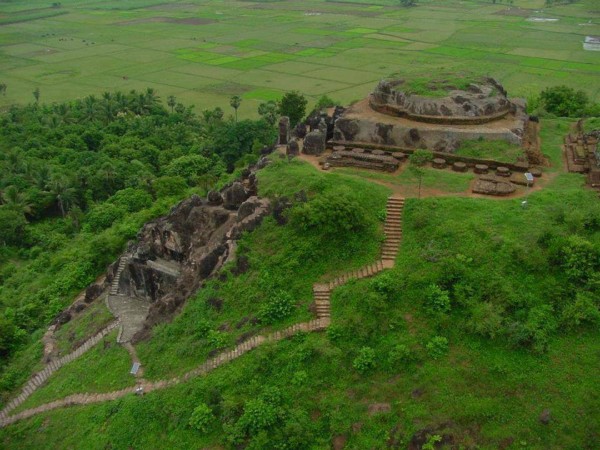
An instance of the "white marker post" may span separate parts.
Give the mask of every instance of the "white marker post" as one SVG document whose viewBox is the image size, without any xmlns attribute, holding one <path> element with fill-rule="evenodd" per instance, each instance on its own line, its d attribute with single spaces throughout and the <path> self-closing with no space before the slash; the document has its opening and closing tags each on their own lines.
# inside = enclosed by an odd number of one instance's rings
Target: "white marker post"
<svg viewBox="0 0 600 450">
<path fill-rule="evenodd" d="M 528 198 L 530 190 L 530 185 L 534 180 L 534 178 L 532 174 L 528 172 L 527 171 L 524 175 L 526 179 L 527 183 L 527 187 L 526 198 L 521 204 L 524 209 L 528 206 Z"/>
</svg>

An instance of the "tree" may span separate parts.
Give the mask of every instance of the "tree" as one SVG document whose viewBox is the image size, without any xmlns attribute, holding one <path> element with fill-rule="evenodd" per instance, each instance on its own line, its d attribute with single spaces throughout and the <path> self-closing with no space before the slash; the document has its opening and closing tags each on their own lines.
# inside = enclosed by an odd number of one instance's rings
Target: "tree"
<svg viewBox="0 0 600 450">
<path fill-rule="evenodd" d="M 19 192 L 15 186 L 9 186 L 3 191 L 1 196 L 2 200 L 6 207 L 11 209 L 23 215 L 23 216 L 31 214 L 32 210 L 32 205 L 28 202 L 23 193 Z"/>
<path fill-rule="evenodd" d="M 277 103 L 271 100 L 265 103 L 261 103 L 258 108 L 258 112 L 261 117 L 268 123 L 272 126 L 274 125 L 277 119 Z"/>
<path fill-rule="evenodd" d="M 289 117 L 291 126 L 295 126 L 304 118 L 306 111 L 306 107 L 308 102 L 304 96 L 297 91 L 292 91 L 285 94 L 278 103 L 278 111 L 279 115 Z"/>
<path fill-rule="evenodd" d="M 5 97 L 6 93 L 7 87 L 6 83 L 0 83 L 0 93 L 2 93 Z"/>
<path fill-rule="evenodd" d="M 414 175 L 418 177 L 418 197 L 420 200 L 421 192 L 422 178 L 424 174 L 424 170 L 423 168 L 433 157 L 432 153 L 428 151 L 424 150 L 415 150 L 413 154 L 409 158 L 410 165 L 409 169 Z"/>
<path fill-rule="evenodd" d="M 562 117 L 578 117 L 583 116 L 588 105 L 589 99 L 584 91 L 577 91 L 564 85 L 560 85 L 543 90 L 540 95 L 540 99 L 544 108 L 550 113 Z"/>
<path fill-rule="evenodd" d="M 239 107 L 240 107 L 242 99 L 237 95 L 235 95 L 230 98 L 230 105 L 235 111 L 235 119 L 237 123 L 237 112 Z"/>
<path fill-rule="evenodd" d="M 40 90 L 39 87 L 35 87 L 37 88 L 33 91 L 33 95 L 35 99 L 37 105 L 38 102 L 39 103 L 40 94 Z"/>
<path fill-rule="evenodd" d="M 401 5 L 405 7 L 412 6 L 413 6 L 416 4 L 417 0 L 400 0 Z"/>
<path fill-rule="evenodd" d="M 69 183 L 56 176 L 52 178 L 48 186 L 49 192 L 53 197 L 58 205 L 62 215 L 62 217 L 65 217 L 67 212 L 71 206 L 75 204 L 75 189 L 69 185 Z"/>
<path fill-rule="evenodd" d="M 24 234 L 27 223 L 22 213 L 2 205 L 0 208 L 0 244 L 5 245 L 16 245 L 20 243 Z"/>
<path fill-rule="evenodd" d="M 171 109 L 171 113 L 173 113 L 174 109 L 174 108 L 176 105 L 177 104 L 176 97 L 172 95 L 169 95 L 167 99 L 167 104 Z"/>
</svg>

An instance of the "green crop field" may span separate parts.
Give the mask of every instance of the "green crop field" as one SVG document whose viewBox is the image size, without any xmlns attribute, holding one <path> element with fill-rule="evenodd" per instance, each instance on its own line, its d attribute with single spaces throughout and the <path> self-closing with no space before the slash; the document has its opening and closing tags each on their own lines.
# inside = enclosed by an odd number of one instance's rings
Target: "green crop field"
<svg viewBox="0 0 600 450">
<path fill-rule="evenodd" d="M 32 92 L 39 87 L 42 101 L 50 102 L 112 90 L 155 88 L 163 99 L 172 94 L 180 101 L 202 109 L 220 106 L 227 109 L 229 96 L 243 93 L 240 115 L 254 117 L 259 102 L 279 98 L 285 90 L 300 90 L 312 101 L 325 94 L 343 104 L 364 97 L 378 80 L 393 73 L 401 75 L 430 74 L 438 70 L 467 71 L 499 78 L 512 95 L 526 97 L 549 85 L 564 84 L 585 90 L 595 101 L 600 98 L 598 53 L 582 49 L 585 35 L 600 35 L 600 9 L 594 0 L 585 0 L 540 11 L 544 0 L 515 0 L 514 7 L 485 1 L 421 0 L 417 7 L 402 8 L 396 0 L 329 2 L 325 1 L 247 2 L 202 1 L 168 2 L 148 0 L 112 2 L 64 0 L 58 7 L 41 1 L 0 3 L 0 82 L 7 84 L 6 95 L 0 96 L 0 107 L 33 101 Z M 526 19 L 533 17 L 557 18 L 557 22 L 533 22 Z M 216 89 L 204 89 L 208 86 L 222 86 Z"/>
</svg>

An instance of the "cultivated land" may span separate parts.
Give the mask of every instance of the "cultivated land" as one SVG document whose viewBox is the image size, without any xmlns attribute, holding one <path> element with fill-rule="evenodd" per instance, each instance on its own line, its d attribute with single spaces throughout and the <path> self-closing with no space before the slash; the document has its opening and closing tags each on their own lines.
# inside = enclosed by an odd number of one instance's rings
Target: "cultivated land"
<svg viewBox="0 0 600 450">
<path fill-rule="evenodd" d="M 596 102 L 600 97 L 598 52 L 584 51 L 582 44 L 586 35 L 600 35 L 600 9 L 596 0 L 586 0 L 541 11 L 543 0 L 515 0 L 515 8 L 483 1 L 420 1 L 417 8 L 399 8 L 396 1 L 329 2 L 325 1 L 245 2 L 202 1 L 166 2 L 159 0 L 111 1 L 84 1 L 64 0 L 60 8 L 51 8 L 48 1 L 0 3 L 0 81 L 8 85 L 6 96 L 0 96 L 0 107 L 33 100 L 32 91 L 39 86 L 42 101 L 51 102 L 105 91 L 155 88 L 163 98 L 173 94 L 181 101 L 201 109 L 219 106 L 229 111 L 229 96 L 239 94 L 244 99 L 239 113 L 246 116 L 255 115 L 257 105 L 262 101 L 279 98 L 286 90 L 296 89 L 315 100 L 325 93 L 343 104 L 366 97 L 375 81 L 394 73 L 404 76 L 435 71 L 468 71 L 498 77 L 512 96 L 529 96 L 548 86 L 564 84 L 585 90 Z M 529 17 L 558 18 L 556 22 L 530 22 Z"/>
</svg>

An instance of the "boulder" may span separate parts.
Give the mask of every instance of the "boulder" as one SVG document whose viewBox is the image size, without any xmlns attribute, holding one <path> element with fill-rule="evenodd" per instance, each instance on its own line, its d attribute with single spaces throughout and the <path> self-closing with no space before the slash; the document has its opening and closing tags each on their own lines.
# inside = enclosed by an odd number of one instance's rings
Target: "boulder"
<svg viewBox="0 0 600 450">
<path fill-rule="evenodd" d="M 101 285 L 97 284 L 92 284 L 86 288 L 86 290 L 84 300 L 86 303 L 90 303 L 93 301 L 102 293 L 103 289 Z"/>
<path fill-rule="evenodd" d="M 303 153 L 309 155 L 320 155 L 324 152 L 325 148 L 325 136 L 323 132 L 319 131 L 312 131 L 306 135 L 303 148 Z"/>
<path fill-rule="evenodd" d="M 298 142 L 295 140 L 291 140 L 287 145 L 286 150 L 286 154 L 288 158 L 292 158 L 298 156 L 300 152 Z"/>
<path fill-rule="evenodd" d="M 253 196 L 240 205 L 238 211 L 237 216 L 238 222 L 249 216 L 261 205 L 260 198 Z"/>
<path fill-rule="evenodd" d="M 289 142 L 290 136 L 290 119 L 286 116 L 282 116 L 279 121 L 279 125 L 278 144 L 281 145 L 285 145 Z"/>
<path fill-rule="evenodd" d="M 239 208 L 242 203 L 247 199 L 248 195 L 243 185 L 239 182 L 234 182 L 230 187 L 225 189 L 223 193 L 224 201 L 224 207 L 231 210 L 235 210 Z"/>
<path fill-rule="evenodd" d="M 304 139 L 307 133 L 307 128 L 305 124 L 303 123 L 298 123 L 295 128 L 294 131 L 294 136 L 299 139 Z"/>
<path fill-rule="evenodd" d="M 551 422 L 552 418 L 550 409 L 544 409 L 540 415 L 539 419 L 542 424 L 547 425 Z"/>
</svg>

